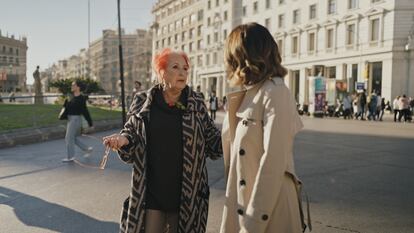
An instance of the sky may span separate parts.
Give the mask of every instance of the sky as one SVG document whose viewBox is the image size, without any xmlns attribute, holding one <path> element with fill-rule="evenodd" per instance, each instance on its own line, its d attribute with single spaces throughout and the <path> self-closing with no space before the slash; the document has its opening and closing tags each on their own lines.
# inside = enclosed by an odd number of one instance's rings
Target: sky
<svg viewBox="0 0 414 233">
<path fill-rule="evenodd" d="M 8 35 L 15 35 L 15 39 L 26 35 L 28 44 L 27 57 L 27 79 L 29 84 L 33 83 L 33 79 L 32 74 L 38 65 L 43 70 L 59 60 L 67 58 L 78 53 L 80 49 L 88 47 L 88 1 L 90 1 L 90 6 L 91 30 L 90 28 L 91 42 L 102 36 L 102 30 L 107 29 L 117 29 L 118 25 L 117 16 L 117 0 L 7 0 L 0 0 L 0 29 L 3 36 Z M 133 33 L 137 28 L 148 29 L 153 19 L 151 12 L 152 7 L 157 0 L 121 0 L 121 24 L 127 33 Z"/>
</svg>

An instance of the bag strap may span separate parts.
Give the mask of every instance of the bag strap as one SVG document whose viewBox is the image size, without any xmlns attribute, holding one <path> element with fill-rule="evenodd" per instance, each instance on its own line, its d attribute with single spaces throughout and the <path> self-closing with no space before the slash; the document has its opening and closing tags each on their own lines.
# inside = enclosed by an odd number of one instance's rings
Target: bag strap
<svg viewBox="0 0 414 233">
<path fill-rule="evenodd" d="M 298 202 L 300 215 L 303 232 L 305 232 L 306 228 L 309 228 L 309 231 L 312 231 L 312 226 L 311 221 L 310 210 L 309 199 L 307 194 L 305 191 L 304 194 L 306 199 L 307 215 L 307 225 L 305 222 L 303 210 L 302 200 L 301 199 L 302 195 L 301 194 L 303 190 L 303 185 L 301 181 L 296 179 L 293 174 L 291 174 L 288 172 L 286 172 L 292 179 L 294 181 L 295 189 L 296 189 Z"/>
</svg>

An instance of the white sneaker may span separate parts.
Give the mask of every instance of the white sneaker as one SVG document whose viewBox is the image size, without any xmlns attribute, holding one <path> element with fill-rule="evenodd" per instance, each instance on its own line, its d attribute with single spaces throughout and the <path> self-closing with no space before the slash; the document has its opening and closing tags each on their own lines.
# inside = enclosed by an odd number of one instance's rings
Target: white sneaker
<svg viewBox="0 0 414 233">
<path fill-rule="evenodd" d="M 72 158 L 66 158 L 62 159 L 62 162 L 66 163 L 67 162 L 73 162 L 74 161 L 74 157 L 70 157 Z"/>
</svg>

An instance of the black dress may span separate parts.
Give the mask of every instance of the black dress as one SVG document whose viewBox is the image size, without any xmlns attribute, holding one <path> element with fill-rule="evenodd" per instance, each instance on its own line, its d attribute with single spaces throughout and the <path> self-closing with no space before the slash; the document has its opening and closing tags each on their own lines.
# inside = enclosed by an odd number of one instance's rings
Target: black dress
<svg viewBox="0 0 414 233">
<path fill-rule="evenodd" d="M 168 212 L 178 212 L 180 204 L 183 162 L 183 144 L 182 121 L 182 110 L 174 106 L 172 107 L 168 106 L 163 97 L 162 91 L 158 89 L 155 94 L 150 112 L 149 130 L 147 131 L 148 143 L 147 191 L 146 196 L 146 208 Z M 185 106 L 186 104 L 185 95 L 184 90 L 179 101 Z"/>
</svg>

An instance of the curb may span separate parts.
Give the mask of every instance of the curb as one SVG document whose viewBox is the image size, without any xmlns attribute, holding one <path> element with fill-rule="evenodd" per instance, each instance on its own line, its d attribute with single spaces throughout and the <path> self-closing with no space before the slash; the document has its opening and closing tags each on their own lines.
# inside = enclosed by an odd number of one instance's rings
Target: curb
<svg viewBox="0 0 414 233">
<path fill-rule="evenodd" d="M 66 125 L 60 124 L 62 125 L 57 125 L 48 127 L 38 128 L 18 129 L 0 135 L 0 149 L 4 148 L 13 147 L 18 145 L 22 145 L 41 142 L 58 139 L 61 139 L 65 137 L 66 129 Z M 118 128 L 121 129 L 122 125 L 122 120 L 102 120 L 94 122 L 94 129 L 88 129 L 84 130 L 84 133 L 89 134 Z"/>
</svg>

